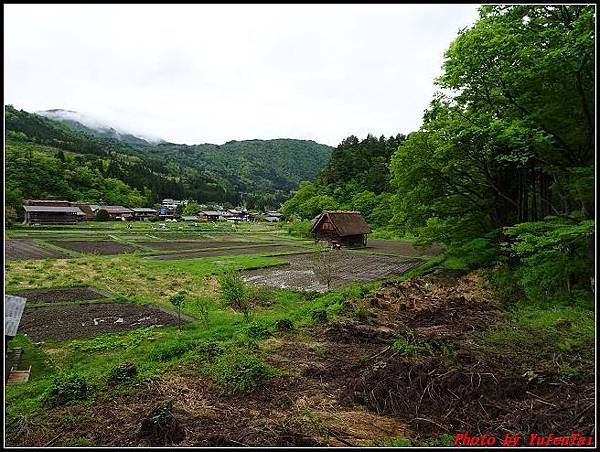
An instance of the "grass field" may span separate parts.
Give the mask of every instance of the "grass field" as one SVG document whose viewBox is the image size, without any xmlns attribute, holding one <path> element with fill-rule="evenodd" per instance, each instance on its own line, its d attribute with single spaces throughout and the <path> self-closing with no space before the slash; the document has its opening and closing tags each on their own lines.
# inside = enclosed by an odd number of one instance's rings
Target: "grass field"
<svg viewBox="0 0 600 452">
<path fill-rule="evenodd" d="M 30 446 L 151 445 L 445 445 L 455 428 L 444 410 L 456 410 L 458 419 L 483 419 L 489 429 L 500 428 L 497 419 L 503 409 L 510 414 L 504 424 L 513 429 L 522 426 L 515 408 L 537 400 L 526 393 L 552 398 L 561 410 L 564 404 L 554 384 L 562 378 L 571 381 L 568 393 L 585 406 L 590 389 L 582 379 L 588 370 L 593 324 L 589 311 L 566 307 L 543 313 L 526 306 L 506 311 L 496 304 L 481 276 L 458 278 L 449 286 L 436 278 L 419 282 L 421 273 L 435 269 L 441 258 L 415 252 L 408 243 L 377 241 L 374 248 L 338 256 L 349 256 L 345 278 L 323 293 L 241 283 L 246 307 L 227 302 L 222 275 L 238 271 L 246 275 L 264 274 L 273 279 L 289 270 L 312 271 L 308 256 L 318 248 L 310 241 L 293 238 L 276 225 L 168 224 L 169 229 L 157 231 L 152 223 L 91 223 L 71 227 L 19 228 L 7 231 L 7 240 L 28 240 L 65 256 L 6 260 L 4 289 L 12 294 L 35 289 L 36 299 L 23 315 L 36 338 L 20 334 L 10 344 L 25 350 L 21 367 L 32 368 L 30 382 L 6 387 L 7 435 L 9 444 Z M 61 241 L 98 243 L 105 240 L 135 247 L 136 252 L 102 255 L 60 247 Z M 448 391 L 442 404 L 426 400 L 418 416 L 413 405 L 402 408 L 401 400 L 419 400 L 427 384 L 439 384 L 438 391 Z M 469 385 L 468 372 L 494 375 L 499 385 L 517 384 L 515 394 L 508 395 L 487 384 L 479 390 Z M 165 410 L 169 423 L 158 425 L 151 436 L 140 433 L 143 421 L 153 417 L 152 410 Z M 463 395 L 465 406 L 458 405 L 450 393 L 466 394 L 487 390 L 480 396 L 500 408 L 485 407 L 482 415 L 474 398 Z M 402 389 L 387 383 L 404 378 L 404 369 L 412 368 L 419 387 Z M 543 360 L 535 365 L 534 354 L 513 355 L 519 343 L 544 353 Z M 408 263 L 395 273 L 372 269 L 395 260 Z M 191 257 L 202 249 L 227 250 L 227 254 Z M 183 294 L 181 325 L 172 297 Z M 496 349 L 512 360 L 502 368 L 497 366 Z M 167 254 L 182 255 L 174 260 L 147 259 Z M 272 247 L 258 244 L 284 245 L 279 252 Z M 469 357 L 453 365 L 456 355 Z M 422 417 L 438 425 L 423 425 Z M 455 375 L 449 383 L 441 375 Z M 460 321 L 468 317 L 473 325 Z"/>
</svg>

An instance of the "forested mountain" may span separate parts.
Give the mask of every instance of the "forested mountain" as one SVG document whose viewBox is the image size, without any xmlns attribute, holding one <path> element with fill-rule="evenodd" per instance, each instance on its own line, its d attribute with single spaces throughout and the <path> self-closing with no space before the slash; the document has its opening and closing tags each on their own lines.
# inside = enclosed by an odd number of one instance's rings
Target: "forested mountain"
<svg viewBox="0 0 600 452">
<path fill-rule="evenodd" d="M 444 243 L 449 247 L 450 265 L 457 269 L 495 267 L 494 277 L 508 294 L 520 290 L 533 300 L 591 300 L 593 282 L 595 144 L 595 11 L 594 6 L 568 5 L 481 6 L 479 20 L 471 27 L 460 32 L 447 51 L 442 74 L 436 82 L 438 91 L 424 115 L 422 127 L 404 139 L 398 139 L 390 161 L 385 139 L 368 138 L 361 142 L 350 136 L 333 151 L 332 159 L 315 181 L 302 184 L 295 196 L 284 204 L 284 213 L 307 219 L 326 208 L 353 208 L 361 211 L 373 226 L 415 236 L 419 244 Z"/>
<path fill-rule="evenodd" d="M 118 131 L 114 128 L 97 120 L 85 116 L 77 112 L 68 110 L 56 109 L 36 112 L 36 114 L 50 118 L 63 123 L 73 130 L 83 132 L 96 137 L 112 139 L 135 145 L 148 145 L 154 142 L 142 137 L 129 132 Z M 161 142 L 164 140 L 158 140 L 157 142 Z"/>
<path fill-rule="evenodd" d="M 232 141 L 220 146 L 211 144 L 189 145 L 141 142 L 121 136 L 112 138 L 91 133 L 85 126 L 52 119 L 5 106 L 6 143 L 6 185 L 9 203 L 18 206 L 23 198 L 36 197 L 57 197 L 94 202 L 122 199 L 124 204 L 152 204 L 164 197 L 187 198 L 210 202 L 244 203 L 250 208 L 277 208 L 301 180 L 313 178 L 328 160 L 332 148 L 310 141 L 288 139 Z M 89 169 L 90 183 L 68 179 L 67 172 L 70 165 Z M 123 196 L 105 192 L 108 179 L 123 182 Z"/>
</svg>

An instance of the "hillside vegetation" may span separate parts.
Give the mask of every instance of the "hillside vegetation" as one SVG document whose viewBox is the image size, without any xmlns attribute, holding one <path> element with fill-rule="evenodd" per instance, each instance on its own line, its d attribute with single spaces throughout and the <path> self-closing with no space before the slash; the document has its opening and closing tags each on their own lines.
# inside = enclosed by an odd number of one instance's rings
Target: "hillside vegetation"
<svg viewBox="0 0 600 452">
<path fill-rule="evenodd" d="M 308 220 L 324 209 L 347 208 L 360 210 L 374 227 L 394 234 L 415 236 L 418 244 L 444 243 L 449 248 L 446 266 L 459 270 L 481 267 L 497 268 L 499 280 L 537 300 L 591 301 L 590 279 L 593 275 L 594 187 L 594 8 L 585 6 L 487 6 L 480 8 L 480 19 L 472 28 L 463 30 L 449 47 L 436 93 L 418 131 L 392 139 L 368 137 L 362 141 L 350 136 L 333 151 L 332 158 L 314 182 L 305 182 L 283 208 L 284 213 Z"/>
<path fill-rule="evenodd" d="M 112 195 L 105 179 L 115 179 L 125 186 L 119 188 L 137 200 L 130 205 L 142 203 L 152 204 L 164 197 L 189 198 L 209 202 L 245 203 L 250 208 L 277 208 L 301 180 L 313 178 L 329 159 L 330 147 L 310 141 L 288 139 L 232 141 L 220 146 L 211 144 L 185 145 L 166 143 L 152 144 L 92 135 L 89 129 L 70 121 L 62 122 L 6 106 L 7 189 L 10 193 L 8 205 L 18 206 L 23 198 L 38 197 L 54 197 L 83 200 L 93 202 L 120 198 Z M 70 164 L 86 167 L 83 177 L 95 179 L 78 184 L 66 174 Z M 49 169 L 38 173 L 31 171 L 33 167 Z"/>
</svg>

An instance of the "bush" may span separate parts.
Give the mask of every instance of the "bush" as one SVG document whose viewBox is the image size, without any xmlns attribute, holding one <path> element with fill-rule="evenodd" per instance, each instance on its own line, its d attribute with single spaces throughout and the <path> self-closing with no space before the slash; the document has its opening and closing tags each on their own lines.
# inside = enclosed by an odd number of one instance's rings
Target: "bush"
<svg viewBox="0 0 600 452">
<path fill-rule="evenodd" d="M 76 373 L 55 376 L 50 387 L 45 395 L 46 402 L 53 406 L 71 405 L 87 397 L 88 386 L 84 377 Z"/>
<path fill-rule="evenodd" d="M 220 288 L 221 297 L 226 305 L 242 312 L 246 320 L 249 320 L 250 312 L 250 304 L 248 298 L 249 291 L 246 284 L 237 271 L 227 271 L 219 276 L 218 280 Z"/>
<path fill-rule="evenodd" d="M 312 222 L 308 220 L 302 221 L 293 221 L 287 224 L 288 235 L 289 234 L 296 237 L 305 238 L 312 238 L 312 234 L 310 232 L 312 226 Z"/>
<path fill-rule="evenodd" d="M 407 342 L 404 338 L 398 338 L 391 346 L 391 350 L 402 355 L 415 355 L 416 351 L 415 347 Z"/>
<path fill-rule="evenodd" d="M 282 318 L 284 319 L 279 319 L 274 322 L 274 324 L 275 328 L 279 331 L 292 331 L 294 328 L 293 322 L 290 319 L 286 318 Z"/>
<path fill-rule="evenodd" d="M 328 318 L 327 313 L 325 310 L 321 309 L 316 309 L 311 312 L 311 317 L 313 321 L 318 323 L 322 323 L 326 322 Z"/>
<path fill-rule="evenodd" d="M 209 359 L 213 359 L 225 352 L 225 348 L 218 342 L 211 341 L 213 342 L 204 342 L 200 344 L 197 348 L 198 352 L 204 355 Z"/>
<path fill-rule="evenodd" d="M 100 222 L 108 221 L 110 220 L 110 216 L 107 210 L 103 209 L 99 209 L 96 213 L 95 217 L 95 221 L 102 221 Z"/>
<path fill-rule="evenodd" d="M 126 362 L 121 364 L 117 365 L 110 369 L 108 374 L 107 379 L 109 383 L 116 383 L 116 384 L 128 382 L 134 379 L 137 374 L 137 368 L 134 363 Z"/>
<path fill-rule="evenodd" d="M 256 388 L 268 383 L 275 374 L 275 370 L 255 356 L 244 353 L 238 353 L 232 351 L 228 353 L 220 356 L 209 368 L 209 373 L 214 382 L 226 392 L 230 394 L 243 391 L 248 391 Z"/>
<path fill-rule="evenodd" d="M 255 323 L 248 327 L 247 332 L 248 337 L 254 339 L 265 339 L 273 335 L 266 326 L 261 324 Z"/>
<path fill-rule="evenodd" d="M 193 348 L 196 344 L 192 341 L 179 341 L 172 343 L 158 344 L 150 355 L 150 359 L 157 361 L 169 361 L 177 357 L 181 356 Z"/>
<path fill-rule="evenodd" d="M 574 300 L 578 289 L 591 292 L 590 280 L 594 274 L 594 269 L 590 243 L 593 243 L 594 221 L 584 221 L 580 223 L 568 222 L 554 219 L 545 221 L 524 223 L 504 229 L 511 242 L 506 245 L 513 258 L 518 258 L 516 273 L 521 286 L 529 299 L 542 301 L 566 299 Z"/>
</svg>

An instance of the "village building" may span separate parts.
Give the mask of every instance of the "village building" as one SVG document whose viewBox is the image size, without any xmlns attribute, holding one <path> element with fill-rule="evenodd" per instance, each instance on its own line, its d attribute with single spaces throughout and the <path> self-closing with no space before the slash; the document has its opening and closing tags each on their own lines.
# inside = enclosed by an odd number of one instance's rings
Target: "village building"
<svg viewBox="0 0 600 452">
<path fill-rule="evenodd" d="M 93 220 L 95 217 L 95 212 L 94 212 L 89 204 L 73 202 L 69 204 L 73 207 L 77 207 L 83 212 L 85 216 L 85 220 Z"/>
<path fill-rule="evenodd" d="M 72 206 L 70 202 L 66 200 L 57 200 L 47 199 L 41 200 L 37 199 L 30 199 L 25 201 L 25 205 L 36 206 L 46 206 L 63 207 L 67 207 Z"/>
<path fill-rule="evenodd" d="M 133 210 L 122 206 L 108 206 L 100 205 L 98 206 L 90 206 L 94 210 L 94 207 L 98 207 L 95 210 L 95 214 L 99 210 L 105 210 L 108 212 L 110 219 L 115 220 L 128 220 L 133 219 Z"/>
<path fill-rule="evenodd" d="M 311 228 L 311 232 L 318 241 L 327 241 L 333 245 L 344 246 L 366 246 L 367 240 L 367 235 L 372 232 L 370 227 L 363 218 L 360 212 L 354 211 L 324 211 L 316 220 Z"/>
<path fill-rule="evenodd" d="M 71 224 L 75 224 L 84 219 L 85 219 L 85 214 L 78 207 L 68 206 L 38 206 L 26 205 L 24 208 L 24 224 L 33 225 Z"/>
<path fill-rule="evenodd" d="M 183 206 L 188 204 L 188 200 L 177 200 L 170 198 L 166 198 L 162 200 L 162 207 L 169 209 L 176 210 L 179 206 Z"/>
<path fill-rule="evenodd" d="M 136 220 L 144 221 L 148 221 L 152 218 L 156 216 L 157 216 L 158 212 L 156 209 L 148 208 L 132 208 L 133 214 L 133 218 Z"/>
<path fill-rule="evenodd" d="M 196 215 L 184 215 L 180 217 L 181 222 L 182 221 L 198 221 L 199 219 L 200 218 Z"/>
<path fill-rule="evenodd" d="M 282 220 L 283 216 L 281 213 L 274 211 L 269 211 L 264 215 L 263 219 L 266 221 L 271 222 L 278 222 Z"/>
<path fill-rule="evenodd" d="M 203 220 L 213 222 L 219 220 L 220 217 L 222 212 L 218 211 L 202 211 L 198 213 L 198 217 Z"/>
</svg>

